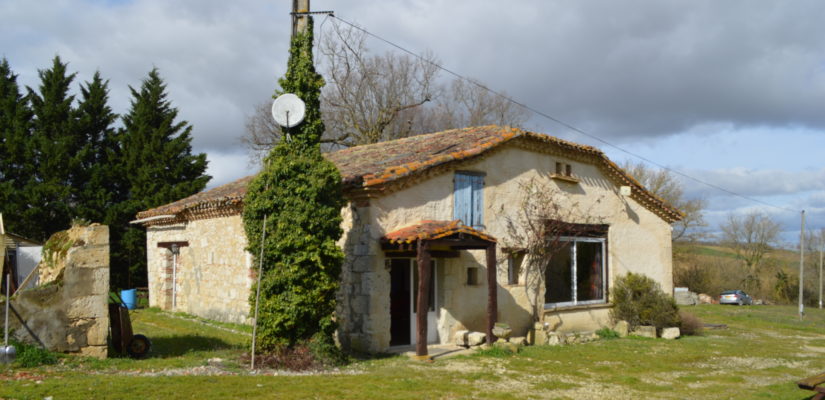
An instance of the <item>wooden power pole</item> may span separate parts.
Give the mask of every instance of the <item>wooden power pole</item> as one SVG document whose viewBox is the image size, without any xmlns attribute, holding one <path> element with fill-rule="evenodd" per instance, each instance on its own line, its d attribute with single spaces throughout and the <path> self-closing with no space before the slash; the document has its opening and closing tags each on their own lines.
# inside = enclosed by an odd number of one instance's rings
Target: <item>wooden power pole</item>
<svg viewBox="0 0 825 400">
<path fill-rule="evenodd" d="M 298 32 L 305 32 L 307 28 L 309 19 L 310 0 L 293 0 L 292 13 L 292 34 L 293 38 Z"/>
</svg>

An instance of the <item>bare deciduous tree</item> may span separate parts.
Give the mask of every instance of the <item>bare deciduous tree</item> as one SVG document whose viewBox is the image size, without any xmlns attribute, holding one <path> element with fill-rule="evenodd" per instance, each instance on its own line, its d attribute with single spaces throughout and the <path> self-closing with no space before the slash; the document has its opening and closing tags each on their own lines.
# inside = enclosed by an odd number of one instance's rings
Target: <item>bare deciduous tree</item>
<svg viewBox="0 0 825 400">
<path fill-rule="evenodd" d="M 667 170 L 651 168 L 645 164 L 628 161 L 622 165 L 622 168 L 650 191 L 684 213 L 684 219 L 673 223 L 672 241 L 683 239 L 691 240 L 699 238 L 701 234 L 695 230 L 707 226 L 703 217 L 703 210 L 706 206 L 704 199 L 686 199 L 682 185 L 676 177 Z"/>
<path fill-rule="evenodd" d="M 553 183 L 551 179 L 542 177 L 523 180 L 519 184 L 521 202 L 515 214 L 506 213 L 504 206 L 500 211 L 500 216 L 504 219 L 507 233 L 502 243 L 509 253 L 518 252 L 523 254 L 522 268 L 527 296 L 531 303 L 533 320 L 537 322 L 541 320 L 545 294 L 547 269 L 554 256 L 569 243 L 563 237 L 573 237 L 588 233 L 588 227 L 605 221 L 607 216 L 598 215 L 593 209 L 602 202 L 600 197 L 587 205 L 583 205 Z"/>
<path fill-rule="evenodd" d="M 346 147 L 396 139 L 414 135 L 462 127 L 494 124 L 520 127 L 530 116 L 528 112 L 503 97 L 490 92 L 476 83 L 457 79 L 445 85 L 439 77 L 438 61 L 431 55 L 425 55 L 423 59 L 389 52 L 379 55 L 370 54 L 366 46 L 364 32 L 334 22 L 319 47 L 320 68 L 326 81 L 321 100 L 326 133 L 321 142 L 327 146 Z M 269 100 L 256 106 L 254 112 L 247 117 L 246 132 L 241 140 L 251 150 L 253 163 L 259 161 L 261 153 L 266 151 L 280 139 L 280 129 L 270 119 Z"/>
<path fill-rule="evenodd" d="M 743 284 L 752 289 L 758 289 L 761 285 L 758 275 L 758 271 L 761 261 L 777 242 L 781 227 L 766 214 L 754 211 L 741 216 L 729 215 L 727 221 L 721 225 L 722 235 L 722 242 L 733 249 L 746 266 L 746 275 L 743 279 Z"/>
</svg>

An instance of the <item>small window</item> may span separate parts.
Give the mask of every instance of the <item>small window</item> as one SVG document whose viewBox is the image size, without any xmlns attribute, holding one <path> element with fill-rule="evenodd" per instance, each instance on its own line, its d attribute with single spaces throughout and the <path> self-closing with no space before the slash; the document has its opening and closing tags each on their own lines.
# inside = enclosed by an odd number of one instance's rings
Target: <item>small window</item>
<svg viewBox="0 0 825 400">
<path fill-rule="evenodd" d="M 565 166 L 565 170 L 564 175 L 570 177 L 568 176 L 572 176 L 572 167 L 570 164 L 566 164 Z"/>
<path fill-rule="evenodd" d="M 523 260 L 524 260 L 525 253 L 522 251 L 511 253 L 508 258 L 508 285 L 519 285 L 519 277 L 521 273 Z"/>
<path fill-rule="evenodd" d="M 469 286 L 473 286 L 478 285 L 478 268 L 474 267 L 471 267 L 467 268 L 467 285 Z"/>
<path fill-rule="evenodd" d="M 555 165 L 556 165 L 555 170 L 556 174 L 559 175 L 563 175 L 564 171 L 564 164 L 560 162 L 556 162 Z"/>
</svg>

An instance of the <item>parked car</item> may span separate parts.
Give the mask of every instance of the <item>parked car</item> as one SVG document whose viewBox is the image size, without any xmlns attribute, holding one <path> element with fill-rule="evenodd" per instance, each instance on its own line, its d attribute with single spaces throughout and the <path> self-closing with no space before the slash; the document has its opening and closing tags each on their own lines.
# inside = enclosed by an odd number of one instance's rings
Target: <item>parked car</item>
<svg viewBox="0 0 825 400">
<path fill-rule="evenodd" d="M 729 290 L 721 293 L 719 300 L 719 304 L 726 304 L 747 305 L 751 305 L 753 302 L 752 298 L 746 293 L 741 290 Z"/>
</svg>

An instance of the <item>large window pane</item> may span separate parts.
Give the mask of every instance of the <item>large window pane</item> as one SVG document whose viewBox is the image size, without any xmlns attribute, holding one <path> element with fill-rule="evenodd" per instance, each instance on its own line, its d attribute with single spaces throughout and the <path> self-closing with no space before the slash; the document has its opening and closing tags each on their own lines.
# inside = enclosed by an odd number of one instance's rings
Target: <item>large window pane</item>
<svg viewBox="0 0 825 400">
<path fill-rule="evenodd" d="M 572 284 L 571 243 L 568 242 L 557 252 L 553 256 L 545 272 L 545 303 L 552 303 L 569 302 L 573 301 Z"/>
<path fill-rule="evenodd" d="M 598 242 L 576 242 L 577 274 L 577 301 L 599 300 L 603 298 L 603 280 L 602 243 Z"/>
</svg>

